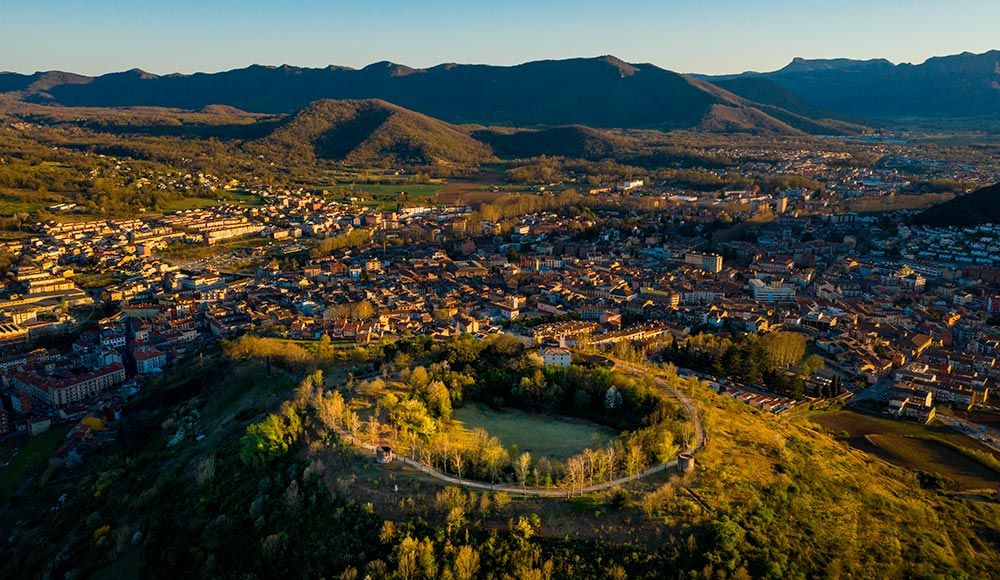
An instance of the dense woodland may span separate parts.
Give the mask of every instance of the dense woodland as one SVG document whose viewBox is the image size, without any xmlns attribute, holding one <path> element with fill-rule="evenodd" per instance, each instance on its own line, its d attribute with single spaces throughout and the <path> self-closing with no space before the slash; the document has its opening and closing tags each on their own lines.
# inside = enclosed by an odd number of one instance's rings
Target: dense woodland
<svg viewBox="0 0 1000 580">
<path fill-rule="evenodd" d="M 707 372 L 747 385 L 763 384 L 773 391 L 795 397 L 802 397 L 805 381 L 814 371 L 822 369 L 824 365 L 823 359 L 816 355 L 805 357 L 806 343 L 805 336 L 799 333 L 783 331 L 767 333 L 759 337 L 747 334 L 732 339 L 710 334 L 700 334 L 687 339 L 684 344 L 674 343 L 659 352 L 662 358 L 679 366 Z"/>
</svg>

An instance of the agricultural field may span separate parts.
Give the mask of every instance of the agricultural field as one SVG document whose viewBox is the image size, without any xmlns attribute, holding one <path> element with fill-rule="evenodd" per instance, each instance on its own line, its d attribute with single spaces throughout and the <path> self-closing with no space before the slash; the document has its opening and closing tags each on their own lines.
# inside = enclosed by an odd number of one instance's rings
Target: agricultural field
<svg viewBox="0 0 1000 580">
<path fill-rule="evenodd" d="M 528 451 L 535 457 L 562 461 L 588 448 L 605 445 L 617 435 L 614 430 L 594 423 L 560 416 L 529 413 L 512 409 L 497 411 L 483 405 L 469 404 L 455 410 L 453 415 L 463 432 L 461 437 L 470 438 L 472 429 L 483 428 L 492 436 L 496 437 L 508 448 L 514 445 L 521 451 Z"/>
<path fill-rule="evenodd" d="M 2 456 L 5 463 L 10 462 L 0 469 L 0 499 L 5 499 L 37 465 L 44 464 L 66 438 L 69 426 L 54 427 L 42 434 L 20 441 L 24 445 L 19 448 L 9 447 L 10 443 L 5 442 Z"/>
<path fill-rule="evenodd" d="M 994 488 L 1000 484 L 1000 473 L 970 454 L 997 457 L 989 447 L 944 425 L 934 423 L 926 425 L 889 419 L 852 411 L 844 410 L 814 415 L 809 419 L 824 428 L 853 447 L 882 458 L 896 465 L 916 471 L 940 474 L 953 482 L 953 488 L 959 490 Z"/>
<path fill-rule="evenodd" d="M 67 198 L 63 195 L 58 193 L 45 193 L 34 191 L 10 190 L 0 191 L 0 215 L 8 216 L 44 210 L 49 206 L 66 202 Z"/>
<path fill-rule="evenodd" d="M 179 242 L 169 244 L 166 249 L 156 251 L 155 255 L 162 259 L 195 260 L 203 259 L 218 255 L 225 251 L 230 251 L 242 249 L 254 249 L 265 245 L 272 240 L 257 236 L 236 238 L 220 242 L 214 245 L 194 244 Z"/>
<path fill-rule="evenodd" d="M 954 483 L 954 488 L 958 490 L 993 489 L 1000 483 L 1000 475 L 977 460 L 966 456 L 940 442 L 930 439 L 892 435 L 869 435 L 865 438 L 874 448 L 873 453 L 894 464 L 930 473 L 938 473 Z"/>
<path fill-rule="evenodd" d="M 428 205 L 433 204 L 436 193 L 446 185 L 440 183 L 418 184 L 397 183 L 393 184 L 368 184 L 364 183 L 356 184 L 333 183 L 329 184 L 312 185 L 313 188 L 326 190 L 328 194 L 336 198 L 358 197 L 366 201 L 362 204 L 381 209 L 394 208 L 398 205 Z"/>
<path fill-rule="evenodd" d="M 187 197 L 171 201 L 162 207 L 163 212 L 168 213 L 193 209 L 199 209 L 227 204 L 233 204 L 243 206 L 248 206 L 259 205 L 260 199 L 257 195 L 236 191 L 231 191 L 227 190 L 219 193 L 216 197 Z"/>
</svg>

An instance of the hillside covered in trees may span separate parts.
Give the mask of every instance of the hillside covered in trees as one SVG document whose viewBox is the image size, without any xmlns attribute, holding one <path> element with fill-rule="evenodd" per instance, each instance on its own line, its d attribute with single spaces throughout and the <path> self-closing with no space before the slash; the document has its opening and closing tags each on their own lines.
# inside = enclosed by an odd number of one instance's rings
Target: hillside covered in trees
<svg viewBox="0 0 1000 580">
<path fill-rule="evenodd" d="M 318 69 L 287 66 L 277 67 L 257 66 L 211 74 L 158 76 L 138 69 L 93 77 L 55 73 L 36 75 L 7 74 L 0 78 L 0 91 L 29 102 L 79 107 L 122 107 L 151 106 L 193 109 L 220 104 L 260 113 L 291 113 L 322 99 L 381 99 L 448 122 L 522 126 L 549 126 L 579 124 L 605 128 L 693 129 L 703 125 L 707 116 L 717 115 L 714 105 L 746 110 L 735 113 L 750 124 L 744 128 L 752 132 L 843 134 L 858 128 L 787 111 L 772 103 L 758 103 L 697 79 L 644 63 L 630 64 L 610 55 L 602 57 L 536 61 L 510 67 L 446 64 L 420 70 L 384 61 L 358 69 L 334 66 Z"/>
<path fill-rule="evenodd" d="M 383 467 L 336 436 L 342 395 L 358 387 L 341 356 L 321 349 L 285 357 L 286 348 L 273 350 L 270 365 L 256 356 L 271 347 L 245 342 L 240 348 L 185 363 L 127 406 L 116 445 L 97 451 L 86 464 L 16 497 L 0 524 L 4 538 L 0 574 L 6 577 L 175 577 L 179 574 L 223 578 L 268 577 L 474 578 L 633 577 L 733 578 L 950 576 L 985 577 L 999 566 L 996 504 L 952 498 L 944 491 L 922 487 L 918 475 L 851 451 L 812 424 L 775 417 L 692 384 L 687 387 L 703 415 L 709 439 L 693 475 L 668 476 L 570 500 L 546 500 L 453 488 L 392 465 Z M 483 386 L 431 372 L 406 380 L 418 392 L 438 380 L 461 388 L 467 397 L 492 396 L 514 370 L 502 362 L 504 345 L 492 345 L 478 355 L 461 344 L 441 351 L 428 341 L 414 339 L 349 355 L 358 373 L 444 357 L 463 369 L 481 368 Z M 556 401 L 576 401 L 574 382 L 554 381 Z"/>
<path fill-rule="evenodd" d="M 474 165 L 492 158 L 490 149 L 450 124 L 378 100 L 344 101 L 322 100 L 311 104 L 290 118 L 268 136 L 251 144 L 250 149 L 254 152 L 274 158 L 308 161 L 323 159 L 364 166 L 411 165 Z"/>
<path fill-rule="evenodd" d="M 912 218 L 913 224 L 945 227 L 947 226 L 964 227 L 990 223 L 1000 223 L 1000 183 L 955 198 L 922 211 Z"/>
</svg>

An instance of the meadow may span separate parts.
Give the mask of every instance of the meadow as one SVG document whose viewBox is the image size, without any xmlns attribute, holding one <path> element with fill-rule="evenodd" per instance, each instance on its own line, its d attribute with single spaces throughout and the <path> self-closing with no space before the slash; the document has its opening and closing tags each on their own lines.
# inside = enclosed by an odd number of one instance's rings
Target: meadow
<svg viewBox="0 0 1000 580">
<path fill-rule="evenodd" d="M 470 439 L 472 429 L 483 428 L 492 436 L 497 437 L 506 447 L 517 446 L 520 451 L 527 451 L 537 458 L 546 457 L 552 460 L 562 461 L 587 449 L 605 445 L 617 435 L 612 429 L 590 422 L 560 416 L 529 413 L 513 409 L 495 410 L 484 405 L 468 404 L 455 410 L 453 416 L 461 430 L 458 436 L 459 441 Z"/>
<path fill-rule="evenodd" d="M 5 499 L 39 463 L 43 465 L 64 440 L 69 429 L 68 425 L 54 427 L 42 434 L 29 438 L 24 442 L 24 446 L 11 458 L 9 463 L 6 467 L 0 468 L 0 499 Z"/>
</svg>

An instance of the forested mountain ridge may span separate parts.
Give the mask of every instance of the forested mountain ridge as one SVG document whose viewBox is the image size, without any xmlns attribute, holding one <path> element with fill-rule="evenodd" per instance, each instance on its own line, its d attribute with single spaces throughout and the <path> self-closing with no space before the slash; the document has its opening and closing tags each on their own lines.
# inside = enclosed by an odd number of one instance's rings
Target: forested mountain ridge
<svg viewBox="0 0 1000 580">
<path fill-rule="evenodd" d="M 900 121 L 917 118 L 923 119 L 952 120 L 981 117 L 995 118 L 1000 116 L 1000 51 L 994 50 L 980 54 L 966 53 L 932 58 L 920 64 L 893 64 L 883 59 L 862 61 L 846 59 L 818 60 L 796 59 L 784 68 L 768 73 L 748 73 L 705 78 L 748 98 L 763 98 L 761 94 L 740 90 L 753 88 L 749 79 L 772 81 L 811 105 L 844 115 Z"/>
<path fill-rule="evenodd" d="M 253 66 L 224 72 L 158 76 L 137 69 L 93 77 L 52 72 L 24 76 L 6 72 L 0 78 L 0 90 L 28 102 L 69 106 L 104 107 L 149 106 L 198 109 L 219 103 L 259 113 L 292 113 L 319 99 L 380 99 L 452 123 L 522 126 L 584 125 L 601 128 L 714 129 L 720 106 L 731 110 L 724 117 L 739 117 L 743 121 L 728 128 L 764 132 L 843 133 L 845 126 L 828 125 L 821 119 L 799 119 L 800 114 L 769 102 L 762 105 L 776 110 L 761 110 L 756 103 L 696 79 L 648 64 L 629 64 L 611 56 L 538 61 L 512 66 L 443 64 L 422 70 L 386 62 L 376 63 L 357 70 L 338 66 L 316 68 Z"/>
</svg>

